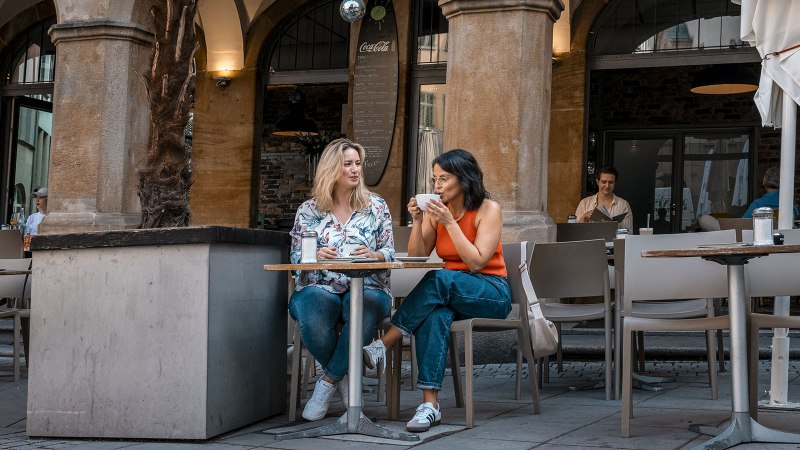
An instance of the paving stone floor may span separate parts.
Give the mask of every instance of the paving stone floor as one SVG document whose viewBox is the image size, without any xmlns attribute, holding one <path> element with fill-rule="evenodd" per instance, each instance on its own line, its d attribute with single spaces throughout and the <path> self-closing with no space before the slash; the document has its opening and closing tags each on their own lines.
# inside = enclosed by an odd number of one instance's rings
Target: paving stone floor
<svg viewBox="0 0 800 450">
<path fill-rule="evenodd" d="M 120 449 L 223 449 L 227 450 L 256 448 L 309 449 L 331 448 L 364 449 L 382 448 L 396 450 L 410 447 L 428 449 L 456 448 L 460 450 L 481 449 L 576 449 L 580 448 L 673 449 L 689 448 L 707 439 L 688 430 L 690 424 L 721 425 L 728 419 L 730 407 L 730 372 L 720 373 L 720 394 L 718 400 L 710 400 L 705 364 L 696 362 L 665 362 L 649 364 L 648 369 L 660 373 L 673 373 L 677 379 L 659 392 L 634 390 L 635 414 L 632 424 L 632 438 L 620 438 L 620 401 L 605 401 L 603 390 L 571 391 L 570 387 L 589 379 L 602 379 L 603 364 L 594 362 L 566 362 L 562 373 L 557 372 L 552 364 L 550 370 L 550 381 L 542 390 L 542 413 L 534 416 L 529 397 L 514 401 L 515 366 L 511 364 L 493 364 L 477 367 L 475 376 L 476 428 L 466 430 L 464 410 L 456 408 L 451 379 L 446 378 L 440 399 L 443 412 L 443 424 L 422 435 L 421 443 L 411 444 L 350 435 L 289 441 L 277 441 L 263 430 L 287 425 L 286 415 L 277 416 L 204 442 L 173 442 L 28 438 L 25 433 L 27 382 L 11 383 L 10 377 L 0 375 L 0 449 L 56 449 L 65 448 Z M 768 411 L 762 409 L 759 419 L 764 425 L 788 431 L 800 432 L 800 411 Z M 388 422 L 384 405 L 376 402 L 373 394 L 365 393 L 365 413 L 387 427 L 402 430 L 405 422 Z M 410 377 L 406 366 L 401 402 L 401 417 L 408 421 L 421 398 L 420 393 L 409 390 Z M 790 368 L 790 401 L 800 401 L 800 362 L 793 361 Z M 799 444 L 749 444 L 736 449 L 799 449 Z M 769 383 L 769 363 L 762 360 L 759 372 L 760 392 L 765 392 Z M 344 409 L 337 399 L 332 405 L 328 420 L 332 420 Z M 528 380 L 527 370 L 523 370 L 524 383 Z M 7 367 L 1 359 L 0 369 Z"/>
</svg>

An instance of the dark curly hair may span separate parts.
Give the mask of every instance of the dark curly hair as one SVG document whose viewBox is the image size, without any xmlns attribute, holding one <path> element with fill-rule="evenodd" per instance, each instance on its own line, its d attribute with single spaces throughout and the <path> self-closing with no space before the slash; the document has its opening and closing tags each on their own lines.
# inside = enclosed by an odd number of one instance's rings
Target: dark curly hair
<svg viewBox="0 0 800 450">
<path fill-rule="evenodd" d="M 483 173 L 474 156 L 468 151 L 461 149 L 453 149 L 442 154 L 432 161 L 432 166 L 439 165 L 441 169 L 456 176 L 461 186 L 464 197 L 464 206 L 466 210 L 474 210 L 478 209 L 486 198 L 490 198 L 490 194 L 485 188 L 483 181 Z"/>
</svg>

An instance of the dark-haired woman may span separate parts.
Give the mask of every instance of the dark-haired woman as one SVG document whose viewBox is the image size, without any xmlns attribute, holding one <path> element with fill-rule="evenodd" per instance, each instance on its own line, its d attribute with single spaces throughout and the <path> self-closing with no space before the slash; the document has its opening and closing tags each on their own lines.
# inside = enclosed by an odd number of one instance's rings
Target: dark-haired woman
<svg viewBox="0 0 800 450">
<path fill-rule="evenodd" d="M 416 339 L 417 362 L 419 370 L 417 385 L 423 392 L 423 403 L 417 408 L 415 416 L 407 424 L 407 431 L 422 432 L 441 422 L 441 414 L 437 399 L 444 375 L 451 321 L 479 317 L 503 319 L 511 311 L 511 297 L 500 242 L 502 230 L 502 213 L 499 204 L 489 199 L 483 184 L 483 174 L 473 155 L 464 150 L 451 150 L 434 159 L 432 185 L 441 200 L 430 200 L 423 213 L 413 196 L 407 206 L 414 221 L 408 246 L 410 256 L 430 255 L 434 247 L 445 264 L 445 269 L 428 272 L 401 305 L 393 317 L 391 330 L 364 348 L 364 357 L 366 365 L 373 367 L 385 360 L 385 350 L 405 335 L 413 334 Z"/>
</svg>

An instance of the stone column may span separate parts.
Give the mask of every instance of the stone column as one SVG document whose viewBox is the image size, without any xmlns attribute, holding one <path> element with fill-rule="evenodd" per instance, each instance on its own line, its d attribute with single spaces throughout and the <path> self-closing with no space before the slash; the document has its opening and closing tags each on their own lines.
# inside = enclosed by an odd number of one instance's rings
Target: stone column
<svg viewBox="0 0 800 450">
<path fill-rule="evenodd" d="M 153 34 L 138 24 L 101 20 L 72 22 L 55 25 L 49 33 L 56 47 L 56 77 L 54 81 L 53 133 L 49 179 L 49 213 L 41 225 L 43 233 L 117 229 L 134 227 L 139 223 L 140 208 L 136 190 L 136 167 L 146 151 L 149 113 L 144 86 L 141 76 L 147 69 Z"/>
<path fill-rule="evenodd" d="M 552 241 L 555 237 L 555 226 L 546 211 L 548 150 L 552 56 L 552 28 L 564 7 L 560 0 L 440 0 L 439 4 L 449 22 L 445 149 L 463 148 L 475 154 L 484 171 L 487 188 L 504 209 L 504 242 L 523 240 Z"/>
</svg>

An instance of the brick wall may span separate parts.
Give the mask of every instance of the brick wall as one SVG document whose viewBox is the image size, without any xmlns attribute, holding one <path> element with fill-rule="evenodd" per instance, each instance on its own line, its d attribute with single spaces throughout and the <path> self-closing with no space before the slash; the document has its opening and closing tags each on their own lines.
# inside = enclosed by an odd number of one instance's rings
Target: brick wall
<svg viewBox="0 0 800 450">
<path fill-rule="evenodd" d="M 261 226 L 272 228 L 278 226 L 278 220 L 293 220 L 298 206 L 310 196 L 311 182 L 309 171 L 313 170 L 295 137 L 272 136 L 275 123 L 288 112 L 289 96 L 294 90 L 295 86 L 276 86 L 269 88 L 265 97 L 261 155 L 259 167 L 259 182 L 258 213 Z M 305 96 L 305 116 L 315 121 L 320 131 L 341 132 L 342 105 L 347 103 L 348 85 L 305 85 L 298 87 Z"/>
</svg>

